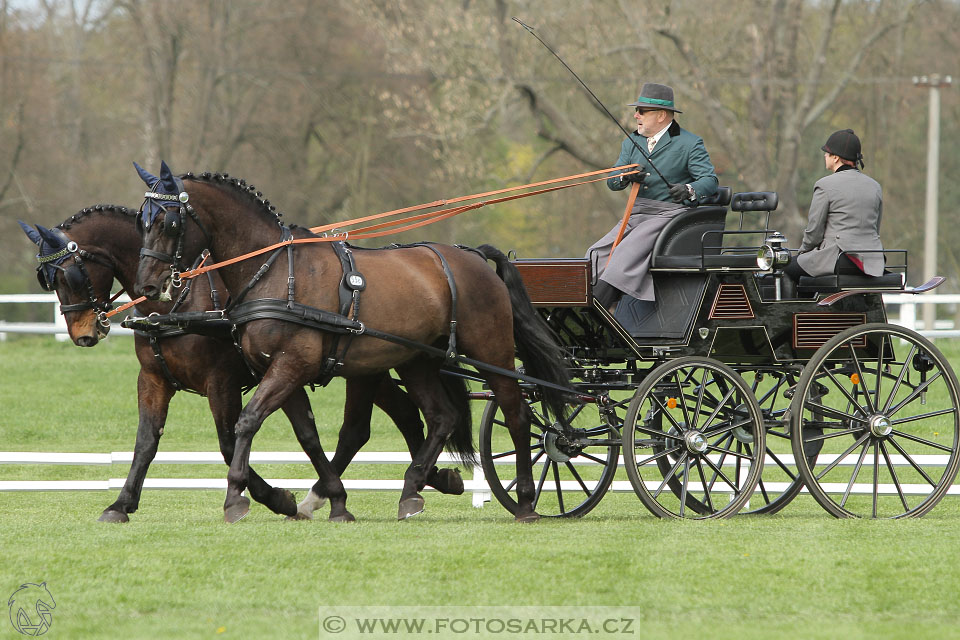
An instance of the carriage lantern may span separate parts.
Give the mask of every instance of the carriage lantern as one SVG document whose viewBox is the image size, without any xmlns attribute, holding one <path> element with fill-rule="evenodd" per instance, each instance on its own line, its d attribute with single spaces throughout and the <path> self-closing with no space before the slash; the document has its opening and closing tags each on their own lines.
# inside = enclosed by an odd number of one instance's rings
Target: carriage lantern
<svg viewBox="0 0 960 640">
<path fill-rule="evenodd" d="M 790 261 L 790 251 L 782 246 L 787 240 L 780 232 L 775 232 L 766 238 L 763 246 L 758 250 L 757 259 L 757 264 L 760 269 L 764 271 L 768 271 L 779 265 L 783 265 Z"/>
</svg>

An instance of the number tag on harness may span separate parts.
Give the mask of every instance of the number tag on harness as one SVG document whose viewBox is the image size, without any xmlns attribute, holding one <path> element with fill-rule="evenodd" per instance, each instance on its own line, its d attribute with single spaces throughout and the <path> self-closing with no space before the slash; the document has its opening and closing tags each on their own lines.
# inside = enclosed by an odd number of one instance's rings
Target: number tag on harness
<svg viewBox="0 0 960 640">
<path fill-rule="evenodd" d="M 356 271 L 352 271 L 344 274 L 344 282 L 348 289 L 362 291 L 366 285 L 363 275 Z"/>
</svg>

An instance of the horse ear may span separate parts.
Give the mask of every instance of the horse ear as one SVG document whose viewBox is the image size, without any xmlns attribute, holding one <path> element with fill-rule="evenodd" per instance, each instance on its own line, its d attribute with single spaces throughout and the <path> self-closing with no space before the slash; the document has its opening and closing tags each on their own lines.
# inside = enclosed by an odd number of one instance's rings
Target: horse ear
<svg viewBox="0 0 960 640">
<path fill-rule="evenodd" d="M 36 225 L 38 231 L 41 238 L 45 242 L 51 247 L 59 247 L 64 244 L 60 238 L 48 229 L 40 225 Z"/>
<path fill-rule="evenodd" d="M 19 220 L 18 219 L 18 223 L 23 230 L 27 237 L 39 247 L 42 243 L 42 239 L 39 233 L 33 228 L 29 225 Z"/>
<path fill-rule="evenodd" d="M 133 162 L 136 169 L 142 180 L 146 183 L 148 187 L 152 187 L 159 179 L 151 174 L 145 170 L 135 162 Z"/>
<path fill-rule="evenodd" d="M 163 184 L 171 188 L 171 193 L 176 193 L 177 189 L 175 178 L 171 170 L 165 161 L 161 161 L 160 179 Z"/>
</svg>

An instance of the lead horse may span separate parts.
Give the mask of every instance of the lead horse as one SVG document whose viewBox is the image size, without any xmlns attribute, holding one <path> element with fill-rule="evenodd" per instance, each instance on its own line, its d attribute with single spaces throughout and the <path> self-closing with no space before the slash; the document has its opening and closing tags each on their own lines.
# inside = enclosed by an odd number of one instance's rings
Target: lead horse
<svg viewBox="0 0 960 640">
<path fill-rule="evenodd" d="M 177 391 L 192 391 L 207 397 L 215 423 L 220 449 L 227 464 L 232 460 L 235 437 L 233 431 L 242 406 L 242 392 L 257 382 L 228 336 L 191 335 L 177 330 L 146 327 L 151 330 L 136 332 L 135 349 L 141 368 L 138 377 L 139 424 L 133 460 L 124 485 L 116 501 L 105 509 L 99 519 L 105 522 L 127 522 L 139 506 L 144 479 L 157 452 L 171 400 Z M 117 205 L 99 204 L 82 209 L 51 229 L 19 223 L 28 237 L 39 249 L 38 279 L 42 288 L 57 293 L 72 342 L 79 346 L 93 347 L 109 332 L 110 326 L 101 315 L 108 309 L 112 284 L 116 278 L 124 289 L 132 292 L 138 264 L 140 239 L 133 210 Z M 385 411 L 398 426 L 412 453 L 425 441 L 418 409 L 387 375 L 369 382 L 376 390 L 373 397 L 356 381 L 347 384 L 344 423 L 332 466 L 340 475 L 369 436 L 372 402 Z M 229 292 L 214 272 L 211 277 L 196 278 L 175 304 L 167 302 L 141 302 L 136 309 L 139 314 L 169 313 L 174 305 L 179 312 L 208 310 L 225 304 Z M 251 470 L 250 495 L 275 512 L 304 519 L 311 517 L 317 502 L 305 499 L 298 507 L 289 491 L 273 488 Z M 283 408 L 299 436 L 316 440 L 316 429 L 306 395 L 295 391 Z M 463 483 L 455 469 L 431 469 L 427 483 L 445 493 L 463 493 Z"/>
<path fill-rule="evenodd" d="M 528 373 L 557 386 L 541 386 L 541 392 L 556 417 L 562 420 L 563 393 L 556 388 L 569 382 L 561 351 L 548 327 L 533 308 L 515 268 L 494 247 L 484 246 L 473 252 L 444 245 L 415 246 L 378 250 L 353 250 L 349 274 L 331 242 L 314 242 L 317 236 L 302 228 L 285 226 L 274 212 L 239 180 L 216 174 L 174 176 L 164 163 L 159 178 L 141 175 L 149 187 L 141 214 L 143 240 L 136 292 L 156 300 L 176 284 L 183 269 L 207 247 L 215 260 L 234 261 L 218 269 L 228 288 L 237 295 L 227 313 L 237 325 L 239 343 L 248 361 L 264 376 L 239 418 L 224 507 L 225 519 L 232 523 L 247 513 L 250 502 L 241 495 L 248 483 L 251 442 L 265 418 L 279 408 L 296 389 L 334 373 L 349 379 L 369 377 L 394 368 L 427 421 L 428 436 L 407 470 L 398 513 L 401 519 L 422 510 L 425 477 L 448 438 L 463 458 L 475 456 L 464 384 L 459 390 L 440 373 L 446 359 L 433 353 L 463 354 L 482 364 L 480 371 L 500 404 L 516 450 L 518 504 L 514 513 L 518 522 L 536 521 L 530 453 L 530 415 L 517 380 L 510 376 L 518 353 Z M 328 478 L 327 490 L 332 512 L 347 513 L 343 485 Z M 339 314 L 341 282 L 363 291 L 351 306 L 353 319 Z M 278 241 L 288 241 L 272 254 L 253 260 L 241 258 Z M 367 326 L 397 339 L 386 340 L 371 336 Z M 289 239 L 311 239 L 309 244 L 292 244 Z M 496 272 L 488 265 L 487 258 L 496 262 Z"/>
</svg>

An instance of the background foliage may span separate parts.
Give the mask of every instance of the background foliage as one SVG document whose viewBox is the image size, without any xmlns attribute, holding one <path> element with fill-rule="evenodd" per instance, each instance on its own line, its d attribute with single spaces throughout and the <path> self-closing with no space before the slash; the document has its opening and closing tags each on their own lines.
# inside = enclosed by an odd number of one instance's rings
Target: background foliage
<svg viewBox="0 0 960 640">
<path fill-rule="evenodd" d="M 130 164 L 135 160 L 154 170 L 163 158 L 177 171 L 225 171 L 254 183 L 290 220 L 308 225 L 612 165 L 623 136 L 552 56 L 510 18 L 515 15 L 537 28 L 625 125 L 632 121 L 629 107 L 643 81 L 662 81 L 675 86 L 683 125 L 704 137 L 723 183 L 737 190 L 778 190 L 783 203 L 775 221 L 797 246 L 813 181 L 823 175 L 821 144 L 834 129 L 852 126 L 863 138 L 868 172 L 884 184 L 884 244 L 913 251 L 915 268 L 921 264 L 928 92 L 912 85 L 913 75 L 957 73 L 960 6 L 954 0 L 727 0 L 721 3 L 674 0 L 659 3 L 502 0 L 350 0 L 263 2 L 256 0 L 0 0 L 0 251 L 14 258 L 0 263 L 0 292 L 32 291 L 33 250 L 14 224 L 17 218 L 52 226 L 86 205 L 107 202 L 137 206 L 142 188 Z M 576 256 L 618 218 L 624 194 L 610 192 L 601 184 L 482 209 L 400 239 L 471 243 L 490 242 L 527 256 Z M 955 86 L 943 92 L 940 250 L 942 270 L 957 287 L 957 191 L 958 103 Z"/>
</svg>

